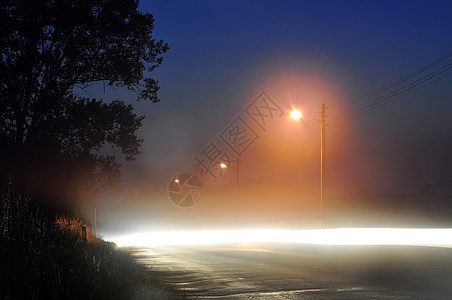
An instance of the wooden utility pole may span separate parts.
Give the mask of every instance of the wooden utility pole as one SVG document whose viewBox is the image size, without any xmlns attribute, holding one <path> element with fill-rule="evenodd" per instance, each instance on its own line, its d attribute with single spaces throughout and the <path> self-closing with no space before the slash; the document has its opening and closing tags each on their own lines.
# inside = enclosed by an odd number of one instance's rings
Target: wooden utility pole
<svg viewBox="0 0 452 300">
<path fill-rule="evenodd" d="M 237 179 L 237 191 L 239 191 L 240 187 L 240 159 L 241 158 L 237 157 L 237 175 L 236 173 Z"/>
<path fill-rule="evenodd" d="M 92 219 L 92 225 L 94 225 L 94 228 L 92 228 L 94 231 L 94 236 L 97 236 L 97 212 L 96 208 L 93 208 L 92 214 L 93 212 Z"/>
<path fill-rule="evenodd" d="M 324 201 L 325 178 L 325 157 L 326 153 L 325 138 L 326 119 L 325 112 L 326 108 L 324 103 L 321 106 L 321 121 L 320 119 L 321 125 L 321 204 L 320 202 L 321 208 L 321 221 L 323 225 L 324 217 L 323 207 Z"/>
</svg>

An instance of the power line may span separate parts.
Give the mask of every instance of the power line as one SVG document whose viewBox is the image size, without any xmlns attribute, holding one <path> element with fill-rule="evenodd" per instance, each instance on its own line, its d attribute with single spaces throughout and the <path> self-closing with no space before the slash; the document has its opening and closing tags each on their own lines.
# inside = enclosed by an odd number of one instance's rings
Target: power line
<svg viewBox="0 0 452 300">
<path fill-rule="evenodd" d="M 452 72 L 450 72 L 440 77 L 435 79 L 436 80 L 431 81 L 426 84 L 419 87 L 411 91 L 394 98 L 390 99 L 384 103 L 374 106 L 373 109 L 378 108 L 386 104 L 392 103 L 393 102 L 401 98 L 411 94 L 417 91 L 434 83 L 452 74 Z M 372 108 L 368 109 L 363 109 L 361 112 L 363 113 L 368 111 L 372 109 Z"/>
<path fill-rule="evenodd" d="M 383 92 L 394 87 L 399 84 L 408 80 L 425 71 L 438 64 L 452 56 L 452 52 L 451 52 L 429 64 L 419 69 L 414 72 L 407 75 L 395 81 L 375 90 L 363 95 L 360 97 L 353 100 L 351 101 L 355 102 L 359 102 L 366 99 Z"/>
<path fill-rule="evenodd" d="M 452 63 L 449 64 L 408 84 L 401 87 L 389 93 L 359 104 L 350 112 L 357 112 L 365 110 L 367 111 L 371 108 L 381 107 L 386 104 L 394 102 L 394 101 L 414 92 L 412 89 L 416 88 L 416 91 L 433 83 L 451 74 L 448 70 L 452 69 Z M 433 81 L 429 84 L 422 85 L 429 81 Z M 442 74 L 446 72 L 446 75 Z"/>
<path fill-rule="evenodd" d="M 443 56 L 417 70 L 395 81 L 352 100 L 348 108 L 341 109 L 346 113 L 353 114 L 364 113 L 388 104 L 400 99 L 432 84 L 452 74 L 452 62 L 442 66 L 439 64 L 443 63 L 452 56 L 452 52 L 451 52 Z M 437 67 L 434 71 L 430 70 L 437 65 Z M 432 72 L 426 74 L 429 70 Z M 420 74 L 423 77 L 419 77 Z"/>
</svg>

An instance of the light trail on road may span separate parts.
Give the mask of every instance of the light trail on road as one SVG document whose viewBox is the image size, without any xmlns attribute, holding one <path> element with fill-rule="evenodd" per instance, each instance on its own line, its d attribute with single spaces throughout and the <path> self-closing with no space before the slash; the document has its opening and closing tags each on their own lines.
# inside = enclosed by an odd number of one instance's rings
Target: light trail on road
<svg viewBox="0 0 452 300">
<path fill-rule="evenodd" d="M 229 230 L 174 231 L 151 231 L 118 236 L 106 237 L 120 246 L 159 247 L 174 246 L 199 246 L 229 244 L 270 243 L 291 243 L 325 245 L 394 245 L 440 247 L 452 248 L 452 228 L 442 228 L 438 229 L 428 228 L 337 228 L 335 229 L 307 229 L 301 230 L 267 229 Z"/>
</svg>

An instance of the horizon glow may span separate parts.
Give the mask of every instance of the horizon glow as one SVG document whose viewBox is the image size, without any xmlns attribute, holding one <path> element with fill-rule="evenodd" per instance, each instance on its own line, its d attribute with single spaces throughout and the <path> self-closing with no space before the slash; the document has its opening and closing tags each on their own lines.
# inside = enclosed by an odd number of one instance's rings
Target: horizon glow
<svg viewBox="0 0 452 300">
<path fill-rule="evenodd" d="M 189 231 L 158 231 L 137 233 L 113 237 L 109 239 L 121 247 L 135 246 L 146 247 L 178 246 L 200 246 L 228 244 L 271 243 L 286 243 L 305 244 L 328 245 L 392 245 L 415 246 L 441 247 L 452 248 L 452 228 L 431 229 L 429 228 L 338 228 L 334 229 L 309 229 L 301 230 L 267 229 L 232 230 L 211 230 Z"/>
</svg>

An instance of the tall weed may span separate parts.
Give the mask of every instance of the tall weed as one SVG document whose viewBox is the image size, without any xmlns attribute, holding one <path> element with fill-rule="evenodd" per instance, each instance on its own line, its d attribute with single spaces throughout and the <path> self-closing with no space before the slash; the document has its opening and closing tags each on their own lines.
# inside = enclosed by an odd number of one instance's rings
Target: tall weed
<svg viewBox="0 0 452 300">
<path fill-rule="evenodd" d="M 0 299 L 166 299 L 185 298 L 178 296 L 175 289 L 152 278 L 146 268 L 135 262 L 130 254 L 124 250 L 117 248 L 114 244 L 97 239 L 84 239 L 79 232 L 70 227 L 57 224 L 55 216 L 37 207 L 22 194 L 14 192 L 10 185 L 7 189 L 1 192 L 0 199 Z"/>
</svg>

